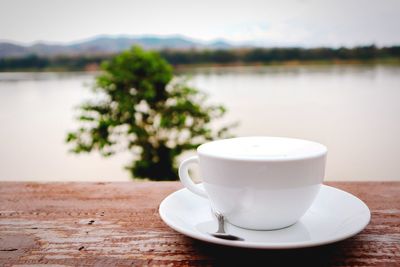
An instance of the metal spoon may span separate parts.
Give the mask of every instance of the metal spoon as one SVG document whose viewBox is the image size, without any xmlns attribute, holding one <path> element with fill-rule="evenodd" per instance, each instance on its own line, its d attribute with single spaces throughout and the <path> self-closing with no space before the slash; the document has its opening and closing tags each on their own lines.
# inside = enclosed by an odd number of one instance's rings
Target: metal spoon
<svg viewBox="0 0 400 267">
<path fill-rule="evenodd" d="M 234 241 L 244 241 L 244 239 L 237 236 L 236 236 L 229 234 L 226 233 L 224 227 L 225 220 L 223 215 L 218 212 L 214 210 L 212 210 L 212 212 L 217 219 L 218 221 L 218 229 L 217 231 L 213 233 L 208 233 L 211 235 L 217 238 Z"/>
</svg>

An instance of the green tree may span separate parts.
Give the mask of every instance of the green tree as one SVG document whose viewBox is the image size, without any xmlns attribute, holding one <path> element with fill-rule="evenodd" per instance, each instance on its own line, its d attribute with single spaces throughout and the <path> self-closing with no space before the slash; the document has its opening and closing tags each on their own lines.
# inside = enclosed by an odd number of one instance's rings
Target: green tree
<svg viewBox="0 0 400 267">
<path fill-rule="evenodd" d="M 156 52 L 145 51 L 138 47 L 134 47 L 101 64 L 103 73 L 97 77 L 94 89 L 100 97 L 96 100 L 85 103 L 80 106 L 80 127 L 74 132 L 70 132 L 67 136 L 67 142 L 73 143 L 72 151 L 76 153 L 89 152 L 97 150 L 104 156 L 109 156 L 127 148 L 133 155 L 132 163 L 127 168 L 134 178 L 148 178 L 154 180 L 177 180 L 176 157 L 186 150 L 191 150 L 208 140 L 227 137 L 230 126 L 214 129 L 210 125 L 214 119 L 222 117 L 225 112 L 224 106 L 209 105 L 205 103 L 207 96 L 196 89 L 188 85 L 185 79 L 173 77 L 172 67 Z"/>
</svg>

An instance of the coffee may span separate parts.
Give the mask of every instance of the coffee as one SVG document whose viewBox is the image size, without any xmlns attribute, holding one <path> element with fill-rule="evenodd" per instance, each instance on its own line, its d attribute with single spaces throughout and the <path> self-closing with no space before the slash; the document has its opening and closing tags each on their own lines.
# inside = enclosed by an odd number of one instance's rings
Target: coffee
<svg viewBox="0 0 400 267">
<path fill-rule="evenodd" d="M 202 154 L 212 156 L 236 159 L 271 159 L 280 158 L 284 159 L 308 157 L 311 156 L 315 156 L 326 153 L 326 147 L 318 143 L 299 139 L 276 137 L 241 137 L 237 138 L 225 139 L 212 142 L 206 143 L 198 147 L 197 151 Z"/>
</svg>

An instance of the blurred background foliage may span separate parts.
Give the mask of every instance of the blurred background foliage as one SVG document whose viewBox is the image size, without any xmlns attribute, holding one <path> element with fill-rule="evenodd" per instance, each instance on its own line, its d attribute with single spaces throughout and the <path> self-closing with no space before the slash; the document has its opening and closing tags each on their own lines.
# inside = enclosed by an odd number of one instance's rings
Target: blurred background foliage
<svg viewBox="0 0 400 267">
<path fill-rule="evenodd" d="M 144 50 L 138 47 L 134 47 L 101 64 L 102 73 L 97 77 L 94 89 L 101 97 L 97 100 L 84 103 L 80 106 L 80 128 L 67 134 L 67 141 L 73 145 L 72 152 L 79 153 L 98 151 L 104 156 L 110 156 L 123 150 L 128 150 L 132 152 L 133 160 L 127 168 L 134 178 L 148 178 L 152 180 L 177 180 L 176 158 L 185 151 L 194 149 L 204 142 L 218 138 L 229 137 L 229 130 L 233 125 L 215 129 L 211 127 L 212 121 L 223 116 L 226 111 L 223 106 L 206 104 L 207 96 L 195 88 L 189 86 L 184 78 L 174 78 L 172 66 L 156 52 Z"/>
<path fill-rule="evenodd" d="M 346 62 L 351 61 L 357 61 L 364 63 L 380 61 L 398 63 L 400 59 L 400 46 L 382 47 L 377 47 L 373 45 L 350 48 L 343 47 L 337 48 L 299 48 L 295 47 L 289 48 L 245 48 L 205 50 L 196 49 L 190 50 L 180 50 L 172 49 L 160 51 L 161 56 L 167 60 L 171 65 L 203 65 L 226 64 L 266 64 L 281 63 L 287 61 L 316 62 L 314 61 L 327 62 L 342 61 Z M 30 55 L 22 57 L 16 57 L 0 58 L 0 71 L 25 70 L 51 70 L 74 71 L 97 69 L 102 61 L 110 59 L 116 55 L 102 54 L 104 55 L 79 55 L 71 56 L 63 55 L 51 57 L 47 57 L 35 55 Z"/>
</svg>

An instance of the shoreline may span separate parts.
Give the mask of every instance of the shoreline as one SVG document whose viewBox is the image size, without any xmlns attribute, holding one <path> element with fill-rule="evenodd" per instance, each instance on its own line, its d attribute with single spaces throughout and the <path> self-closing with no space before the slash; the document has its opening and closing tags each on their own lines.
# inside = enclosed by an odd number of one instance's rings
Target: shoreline
<svg viewBox="0 0 400 267">
<path fill-rule="evenodd" d="M 217 68 L 219 69 L 237 67 L 257 67 L 280 66 L 285 67 L 308 66 L 350 65 L 348 66 L 367 65 L 371 66 L 378 65 L 387 65 L 400 66 L 400 58 L 381 58 L 383 59 L 360 60 L 353 59 L 351 60 L 342 60 L 338 59 L 334 60 L 293 60 L 275 61 L 265 62 L 245 63 L 241 62 L 223 63 L 186 64 L 181 64 L 173 65 L 175 71 L 179 73 L 188 70 L 192 70 L 204 68 Z M 35 72 L 40 73 L 52 72 L 59 73 L 71 73 L 75 72 L 94 73 L 101 71 L 99 67 L 94 67 L 92 64 L 90 68 L 74 69 L 58 67 L 52 68 L 53 67 L 40 69 L 38 68 L 16 68 L 0 70 L 0 73 L 16 73 L 20 72 L 33 73 Z"/>
</svg>

